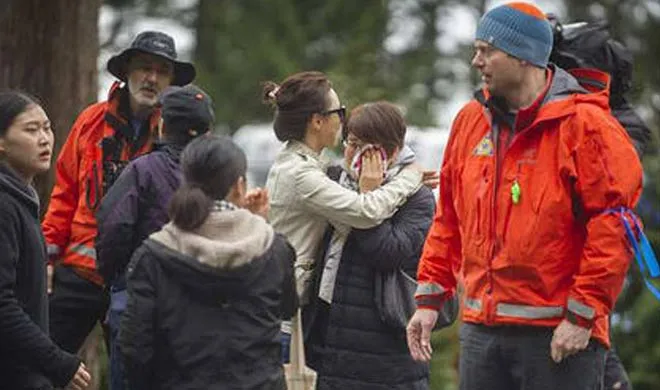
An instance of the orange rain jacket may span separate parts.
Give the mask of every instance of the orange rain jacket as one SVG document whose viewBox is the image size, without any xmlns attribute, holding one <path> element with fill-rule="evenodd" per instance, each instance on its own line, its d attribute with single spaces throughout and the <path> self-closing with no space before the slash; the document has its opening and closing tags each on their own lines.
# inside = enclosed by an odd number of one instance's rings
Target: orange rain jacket
<svg viewBox="0 0 660 390">
<path fill-rule="evenodd" d="M 115 179 L 128 161 L 151 150 L 160 115 L 159 110 L 150 116 L 149 128 L 138 139 L 132 139 L 134 132 L 127 119 L 130 110 L 128 100 L 128 90 L 117 81 L 110 90 L 108 100 L 91 105 L 80 114 L 73 126 L 61 150 L 56 163 L 56 180 L 51 196 L 49 206 L 42 225 L 50 256 L 59 257 L 64 265 L 75 267 L 79 274 L 98 284 L 104 284 L 101 276 L 96 272 L 94 243 L 97 232 L 97 226 L 94 213 L 103 195 L 103 188 L 113 184 L 104 176 L 104 172 L 116 172 L 112 175 Z"/>
<path fill-rule="evenodd" d="M 608 209 L 621 206 L 634 208 L 641 193 L 642 167 L 629 137 L 609 111 L 608 100 L 609 76 L 593 70 L 578 70 L 570 74 L 552 66 L 547 72 L 551 77 L 545 93 L 530 108 L 519 111 L 513 123 L 514 136 L 503 155 L 498 155 L 496 142 L 499 122 L 493 120 L 497 115 L 491 100 L 473 100 L 464 107 L 455 119 L 441 170 L 440 198 L 433 224 L 426 241 L 418 273 L 419 284 L 416 296 L 418 307 L 439 309 L 444 301 L 456 292 L 457 280 L 462 284 L 463 321 L 488 325 L 526 325 L 555 327 L 567 316 L 581 320 L 594 330 L 591 336 L 609 348 L 608 316 L 620 291 L 632 255 L 623 226 L 617 215 L 606 213 Z M 516 203 L 513 192 L 520 194 Z"/>
</svg>

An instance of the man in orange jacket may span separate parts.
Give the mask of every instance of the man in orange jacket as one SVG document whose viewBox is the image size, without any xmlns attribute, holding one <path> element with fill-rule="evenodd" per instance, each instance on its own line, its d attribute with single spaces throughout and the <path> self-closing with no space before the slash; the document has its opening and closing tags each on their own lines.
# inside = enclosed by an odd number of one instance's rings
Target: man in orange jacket
<svg viewBox="0 0 660 390">
<path fill-rule="evenodd" d="M 107 66 L 108 71 L 119 80 L 111 88 L 108 100 L 87 107 L 77 118 L 58 157 L 56 165 L 56 182 L 52 192 L 48 209 L 42 225 L 50 258 L 56 263 L 50 300 L 50 335 L 65 350 L 74 353 L 81 347 L 86 337 L 98 321 L 102 323 L 107 311 L 109 298 L 103 280 L 96 270 L 94 242 L 97 232 L 95 211 L 101 199 L 130 160 L 151 150 L 160 116 L 157 106 L 159 95 L 169 85 L 186 85 L 195 78 L 195 70 L 192 64 L 178 61 L 174 41 L 169 35 L 159 32 L 148 31 L 138 34 L 129 48 L 109 59 Z"/>
<path fill-rule="evenodd" d="M 426 242 L 418 272 L 417 309 L 408 326 L 408 343 L 413 358 L 427 362 L 431 358 L 430 334 L 445 301 L 460 289 L 462 298 L 460 389 L 597 389 L 602 384 L 605 350 L 610 347 L 608 317 L 621 288 L 632 255 L 620 217 L 613 209 L 635 207 L 641 192 L 641 165 L 629 137 L 610 112 L 608 104 L 609 76 L 593 70 L 576 70 L 571 74 L 547 62 L 552 48 L 552 29 L 543 12 L 529 3 L 508 3 L 488 11 L 478 23 L 472 65 L 480 72 L 484 88 L 462 108 L 454 122 L 441 170 L 440 197 L 433 225 Z"/>
</svg>

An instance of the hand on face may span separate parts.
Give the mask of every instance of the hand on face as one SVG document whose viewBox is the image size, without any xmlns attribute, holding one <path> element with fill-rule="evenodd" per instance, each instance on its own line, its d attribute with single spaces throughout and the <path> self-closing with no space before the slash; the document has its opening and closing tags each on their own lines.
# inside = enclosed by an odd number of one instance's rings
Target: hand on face
<svg viewBox="0 0 660 390">
<path fill-rule="evenodd" d="M 380 152 L 375 149 L 371 149 L 362 154 L 361 170 L 360 171 L 359 184 L 360 192 L 364 193 L 372 191 L 378 188 L 384 182 L 384 175 L 385 163 Z"/>
</svg>

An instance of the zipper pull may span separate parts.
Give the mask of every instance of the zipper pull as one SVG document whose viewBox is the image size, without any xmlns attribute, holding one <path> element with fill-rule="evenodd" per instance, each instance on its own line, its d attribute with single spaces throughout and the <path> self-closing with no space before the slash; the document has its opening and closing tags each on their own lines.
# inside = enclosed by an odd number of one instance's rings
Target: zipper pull
<svg viewBox="0 0 660 390">
<path fill-rule="evenodd" d="M 517 205 L 520 201 L 521 193 L 521 189 L 519 184 L 517 180 L 514 180 L 514 181 L 511 187 L 511 197 L 513 204 Z"/>
</svg>

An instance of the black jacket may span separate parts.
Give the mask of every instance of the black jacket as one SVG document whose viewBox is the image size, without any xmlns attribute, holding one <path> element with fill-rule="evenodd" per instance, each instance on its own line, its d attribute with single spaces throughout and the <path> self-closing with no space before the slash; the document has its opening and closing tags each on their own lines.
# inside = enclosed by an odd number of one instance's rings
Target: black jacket
<svg viewBox="0 0 660 390">
<path fill-rule="evenodd" d="M 308 339 L 308 364 L 319 372 L 317 389 L 369 389 L 373 390 L 398 389 L 428 389 L 429 372 L 428 365 L 414 362 L 410 356 L 407 345 L 405 330 L 392 328 L 381 321 L 374 302 L 374 283 L 376 270 L 386 271 L 400 269 L 415 277 L 420 254 L 434 214 L 434 199 L 431 191 L 426 186 L 416 193 L 388 220 L 379 226 L 366 230 L 352 229 L 344 246 L 336 280 L 332 304 L 316 317 L 311 335 Z"/>
<path fill-rule="evenodd" d="M 291 318 L 295 308 L 295 291 L 293 273 L 295 253 L 282 236 L 276 235 L 264 220 L 244 210 L 214 211 L 201 228 L 194 233 L 181 231 L 170 223 L 153 235 L 135 252 L 127 271 L 128 304 L 121 323 L 120 346 L 130 387 L 137 389 L 249 389 L 278 390 L 286 388 L 281 361 L 280 328 L 282 318 Z"/>
<path fill-rule="evenodd" d="M 10 389 L 51 389 L 52 385 L 63 386 L 68 383 L 76 371 L 80 362 L 78 358 L 58 348 L 48 337 L 48 304 L 46 288 L 46 248 L 39 222 L 39 202 L 35 190 L 24 184 L 8 166 L 0 162 L 0 387 Z"/>
</svg>

